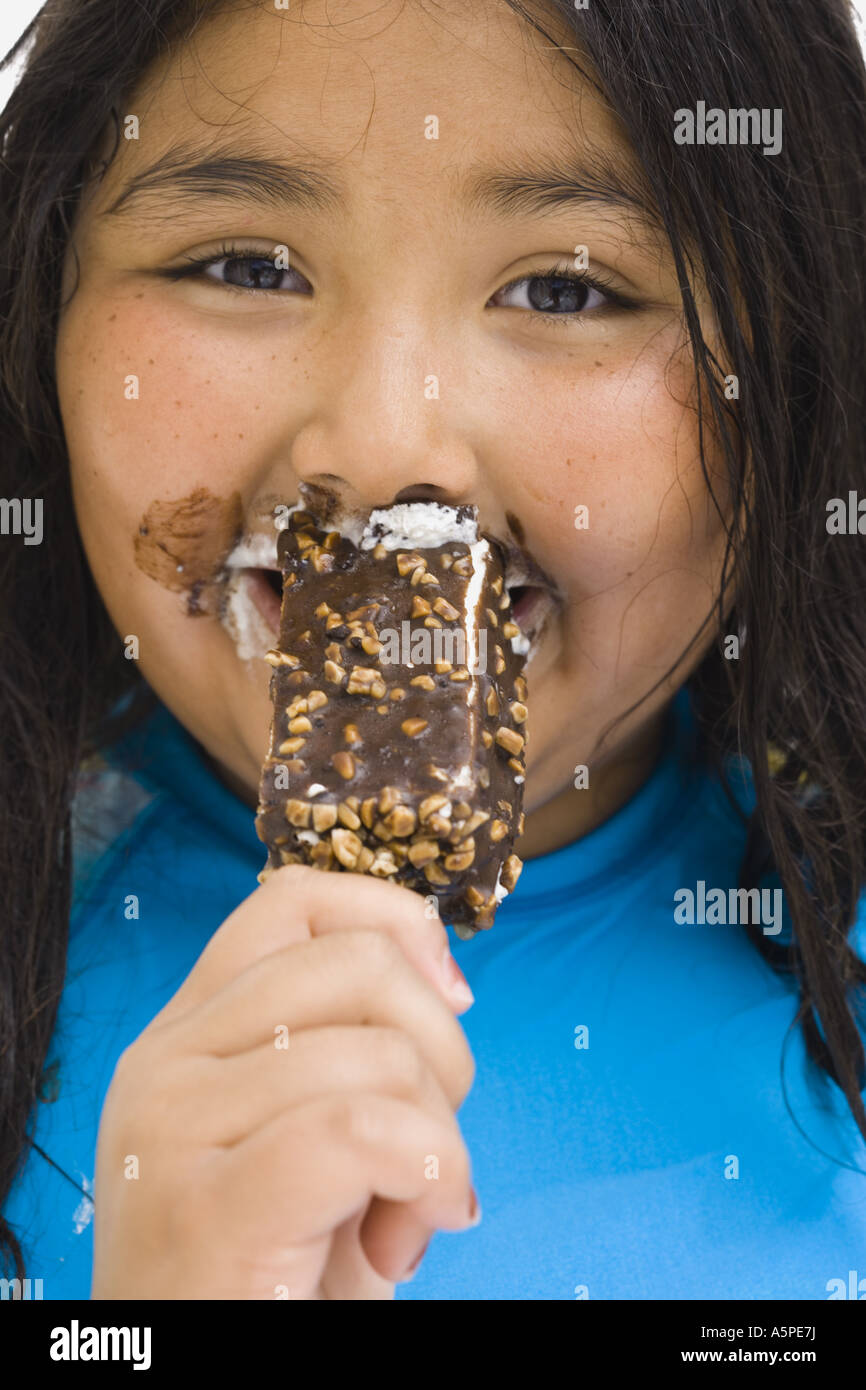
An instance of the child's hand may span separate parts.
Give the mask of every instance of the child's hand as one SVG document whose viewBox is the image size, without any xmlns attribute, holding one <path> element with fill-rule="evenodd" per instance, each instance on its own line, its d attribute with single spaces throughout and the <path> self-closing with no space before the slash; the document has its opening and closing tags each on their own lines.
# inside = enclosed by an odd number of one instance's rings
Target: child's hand
<svg viewBox="0 0 866 1390">
<path fill-rule="evenodd" d="M 435 1229 L 460 1230 L 472 1224 L 471 1164 L 454 1114 L 472 1085 L 475 1064 L 454 1013 L 466 1010 L 442 965 L 448 943 L 442 922 L 426 917 L 424 900 L 402 888 L 365 877 L 289 866 L 276 872 L 233 913 L 215 934 L 180 989 L 118 1061 L 101 1117 L 95 1183 L 94 1299 L 387 1299 Z"/>
</svg>

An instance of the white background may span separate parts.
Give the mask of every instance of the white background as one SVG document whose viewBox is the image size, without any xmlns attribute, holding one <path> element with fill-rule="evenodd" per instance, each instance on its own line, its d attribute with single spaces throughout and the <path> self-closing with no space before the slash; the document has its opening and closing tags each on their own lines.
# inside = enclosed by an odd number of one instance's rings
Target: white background
<svg viewBox="0 0 866 1390">
<path fill-rule="evenodd" d="M 0 57 L 3 57 L 41 7 L 42 0 L 0 0 Z M 16 80 L 16 72 L 14 68 L 0 72 L 0 110 L 4 106 Z M 866 48 L 866 0 L 854 0 L 854 9 L 857 16 L 861 40 Z"/>
</svg>

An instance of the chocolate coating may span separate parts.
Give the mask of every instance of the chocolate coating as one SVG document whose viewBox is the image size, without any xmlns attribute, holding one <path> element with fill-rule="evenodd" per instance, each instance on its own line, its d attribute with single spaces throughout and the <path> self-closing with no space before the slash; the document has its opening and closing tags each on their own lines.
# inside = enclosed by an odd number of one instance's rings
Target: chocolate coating
<svg viewBox="0 0 866 1390">
<path fill-rule="evenodd" d="M 526 706 L 525 659 L 511 644 L 520 635 L 512 619 L 499 546 L 452 541 L 430 548 L 387 550 L 382 543 L 364 551 L 336 531 L 324 531 L 308 512 L 294 512 L 277 546 L 284 581 L 279 648 L 269 654 L 274 712 L 269 753 L 262 771 L 257 832 L 270 851 L 262 878 L 284 863 L 310 863 L 322 869 L 369 873 L 437 898 L 439 911 L 464 937 L 494 923 L 497 887 L 513 890 L 522 866 L 512 847 L 522 825 Z"/>
</svg>

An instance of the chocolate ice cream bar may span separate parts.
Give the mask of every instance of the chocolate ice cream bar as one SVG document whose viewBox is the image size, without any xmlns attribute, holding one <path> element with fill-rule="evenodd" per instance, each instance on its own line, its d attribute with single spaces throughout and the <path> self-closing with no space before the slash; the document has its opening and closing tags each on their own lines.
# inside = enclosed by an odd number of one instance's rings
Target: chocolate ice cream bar
<svg viewBox="0 0 866 1390">
<path fill-rule="evenodd" d="M 277 547 L 284 583 L 278 648 L 268 653 L 274 709 L 270 749 L 262 773 L 256 830 L 270 852 L 261 880 L 281 864 L 308 863 L 320 869 L 364 872 L 436 897 L 440 914 L 465 938 L 492 925 L 498 903 L 515 887 L 522 865 L 512 846 L 523 828 L 527 693 L 523 669 L 529 643 L 512 619 L 498 544 L 479 535 L 476 509 L 413 502 L 375 511 L 350 535 L 326 529 L 307 511 L 293 511 Z"/>
</svg>

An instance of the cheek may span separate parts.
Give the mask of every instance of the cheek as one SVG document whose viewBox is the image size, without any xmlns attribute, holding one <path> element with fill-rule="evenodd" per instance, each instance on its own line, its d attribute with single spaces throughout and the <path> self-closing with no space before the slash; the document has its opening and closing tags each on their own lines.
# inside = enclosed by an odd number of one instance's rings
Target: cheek
<svg viewBox="0 0 866 1390">
<path fill-rule="evenodd" d="M 618 589 L 624 604 L 656 577 L 684 568 L 712 575 L 722 526 L 712 503 L 700 463 L 697 417 L 692 401 L 693 371 L 690 354 L 678 347 L 678 330 L 673 329 L 616 351 L 604 347 L 556 374 L 538 373 L 521 392 L 507 432 L 510 489 L 519 491 L 518 516 L 541 539 L 545 556 L 573 601 Z M 716 494 L 723 509 L 727 499 L 716 482 Z"/>
<path fill-rule="evenodd" d="M 137 636 L 141 671 L 174 713 L 214 751 L 229 757 L 235 774 L 255 782 L 258 742 L 265 743 L 269 719 L 268 668 L 257 669 L 238 687 L 236 649 L 206 600 L 192 606 L 193 589 L 171 577 L 179 560 L 191 582 L 220 570 L 240 528 L 245 500 L 257 489 L 257 469 L 267 466 L 275 447 L 261 432 L 267 417 L 263 396 L 253 396 L 248 375 L 231 366 L 217 335 L 206 346 L 152 311 L 114 293 L 100 305 L 84 296 L 73 301 L 60 326 L 57 348 L 58 392 L 69 454 L 76 518 L 94 579 L 120 637 Z M 207 673 L 211 706 L 201 700 L 203 668 Z M 139 397 L 125 390 L 131 373 L 139 377 Z"/>
<path fill-rule="evenodd" d="M 76 297 L 60 324 L 57 351 L 58 389 L 73 469 L 98 474 L 110 484 L 122 478 L 123 494 L 135 507 L 158 494 L 179 495 L 189 482 L 208 484 L 218 491 L 236 483 L 240 458 L 249 454 L 249 433 L 263 418 L 268 391 L 259 362 L 245 355 L 246 369 L 239 365 L 227 334 L 188 331 L 178 327 L 177 314 L 140 304 L 140 294 L 125 298 L 114 292 L 107 296 Z"/>
<path fill-rule="evenodd" d="M 58 390 L 68 448 L 77 519 L 93 572 L 110 608 L 115 594 L 123 609 L 154 606 L 163 618 L 178 611 L 178 600 L 164 591 L 197 591 L 212 576 L 235 540 L 245 498 L 255 489 L 258 469 L 272 456 L 273 444 L 263 435 L 268 417 L 260 363 L 241 371 L 219 334 L 202 335 L 178 329 L 176 316 L 141 306 L 138 295 L 101 297 L 80 292 L 61 321 L 57 347 Z"/>
</svg>

